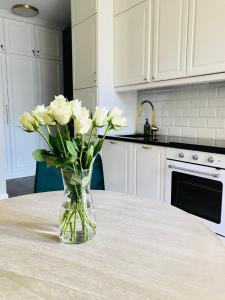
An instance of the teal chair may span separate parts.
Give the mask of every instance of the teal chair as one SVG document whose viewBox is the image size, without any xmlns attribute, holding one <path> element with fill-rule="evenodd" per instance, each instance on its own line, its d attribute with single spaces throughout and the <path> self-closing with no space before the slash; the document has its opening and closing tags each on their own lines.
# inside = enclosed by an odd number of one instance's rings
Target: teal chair
<svg viewBox="0 0 225 300">
<path fill-rule="evenodd" d="M 48 168 L 45 162 L 37 162 L 36 167 L 36 171 L 34 189 L 34 193 L 46 192 L 63 190 L 63 182 L 61 173 L 58 172 L 55 167 L 52 167 Z M 92 190 L 105 190 L 104 177 L 103 171 L 102 160 L 100 155 L 97 155 L 93 167 L 93 172 L 91 182 L 91 186 L 90 186 Z"/>
</svg>

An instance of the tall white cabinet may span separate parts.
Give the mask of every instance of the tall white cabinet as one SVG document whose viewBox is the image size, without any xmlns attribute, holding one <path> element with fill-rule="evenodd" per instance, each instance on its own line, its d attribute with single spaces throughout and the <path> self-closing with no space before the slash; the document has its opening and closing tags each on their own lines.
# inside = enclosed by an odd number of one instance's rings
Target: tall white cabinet
<svg viewBox="0 0 225 300">
<path fill-rule="evenodd" d="M 2 97 L 5 120 L 6 152 L 7 156 L 7 179 L 13 178 L 31 176 L 35 174 L 35 162 L 32 157 L 32 152 L 37 148 L 44 145 L 36 134 L 27 134 L 20 128 L 19 119 L 20 115 L 25 111 L 32 111 L 36 105 L 41 104 L 48 105 L 54 96 L 63 92 L 62 76 L 63 72 L 62 63 L 62 48 L 61 31 L 57 29 L 18 21 L 4 18 L 0 19 L 0 41 L 1 39 L 1 30 L 3 30 L 3 37 L 2 41 L 3 47 L 0 48 L 2 52 L 7 79 L 4 85 L 7 91 L 6 96 Z"/>
<path fill-rule="evenodd" d="M 33 171 L 35 167 L 35 162 L 32 157 L 32 153 L 38 146 L 38 142 L 37 137 L 33 134 L 28 134 L 20 129 L 19 118 L 24 111 L 32 111 L 38 101 L 37 96 L 37 74 L 35 58 L 31 57 L 12 54 L 8 54 L 6 58 L 7 68 L 8 93 L 9 97 L 9 117 L 9 125 L 10 141 L 9 146 L 11 147 L 7 149 L 7 155 L 10 149 L 11 151 L 11 159 L 9 159 L 10 165 L 8 168 L 8 173 L 9 177 L 26 176 L 33 175 Z"/>
<path fill-rule="evenodd" d="M 97 63 L 97 0 L 91 0 L 87 1 L 79 0 L 71 0 L 72 20 L 72 31 L 73 53 L 73 78 L 74 98 L 82 99 L 83 104 L 93 113 L 98 102 L 98 94 L 97 82 L 98 78 Z"/>
<path fill-rule="evenodd" d="M 0 199 L 6 197 L 6 167 L 7 163 L 5 158 L 6 156 L 6 152 L 4 140 L 5 132 L 4 122 L 8 122 L 6 117 L 4 113 L 5 113 L 5 105 L 2 100 L 6 98 L 7 96 L 7 88 L 6 83 L 7 85 L 6 76 L 5 55 L 0 49 L 0 134 L 2 139 L 0 145 Z M 0 19 L 0 25 L 1 23 L 1 17 Z"/>
</svg>

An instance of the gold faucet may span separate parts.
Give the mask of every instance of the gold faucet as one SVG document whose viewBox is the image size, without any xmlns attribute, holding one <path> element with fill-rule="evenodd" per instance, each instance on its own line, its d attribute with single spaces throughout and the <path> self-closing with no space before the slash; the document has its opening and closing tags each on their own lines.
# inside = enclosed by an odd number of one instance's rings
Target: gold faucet
<svg viewBox="0 0 225 300">
<path fill-rule="evenodd" d="M 152 110 L 152 119 L 151 134 L 154 138 L 155 137 L 158 130 L 158 127 L 156 126 L 155 113 L 155 109 L 151 101 L 149 100 L 143 100 L 140 104 L 138 108 L 138 116 L 141 116 L 143 105 L 147 103 L 149 104 Z"/>
</svg>

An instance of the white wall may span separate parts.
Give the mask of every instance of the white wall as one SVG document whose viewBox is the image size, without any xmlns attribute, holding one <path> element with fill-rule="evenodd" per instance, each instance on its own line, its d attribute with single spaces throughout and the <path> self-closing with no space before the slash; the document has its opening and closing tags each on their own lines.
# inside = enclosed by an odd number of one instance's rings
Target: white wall
<svg viewBox="0 0 225 300">
<path fill-rule="evenodd" d="M 101 106 L 105 106 L 110 109 L 115 106 L 116 106 L 123 110 L 124 114 L 128 120 L 128 127 L 118 133 L 134 133 L 136 130 L 137 92 L 116 93 L 114 88 L 113 73 L 113 0 L 99 0 L 98 3 L 98 69 L 98 104 Z"/>
<path fill-rule="evenodd" d="M 142 91 L 138 93 L 138 104 L 144 99 L 150 99 L 153 103 L 156 109 L 156 123 L 160 129 L 159 134 L 166 134 L 174 136 L 182 136 L 189 137 L 225 139 L 225 83 L 214 83 L 212 84 L 204 84 L 165 89 Z M 137 120 L 137 132 L 143 132 L 143 125 L 146 117 L 150 115 L 148 106 L 144 105 L 142 117 Z"/>
</svg>

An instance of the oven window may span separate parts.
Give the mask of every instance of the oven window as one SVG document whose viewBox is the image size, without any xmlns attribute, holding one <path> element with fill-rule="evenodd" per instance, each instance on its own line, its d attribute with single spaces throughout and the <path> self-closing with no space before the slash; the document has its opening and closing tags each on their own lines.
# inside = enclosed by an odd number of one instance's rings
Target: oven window
<svg viewBox="0 0 225 300">
<path fill-rule="evenodd" d="M 213 180 L 191 175 L 178 172 L 172 172 L 172 185 L 171 204 L 187 212 L 206 219 L 210 221 L 214 222 L 218 224 L 221 223 L 222 201 L 222 196 L 223 184 L 219 181 Z"/>
</svg>

